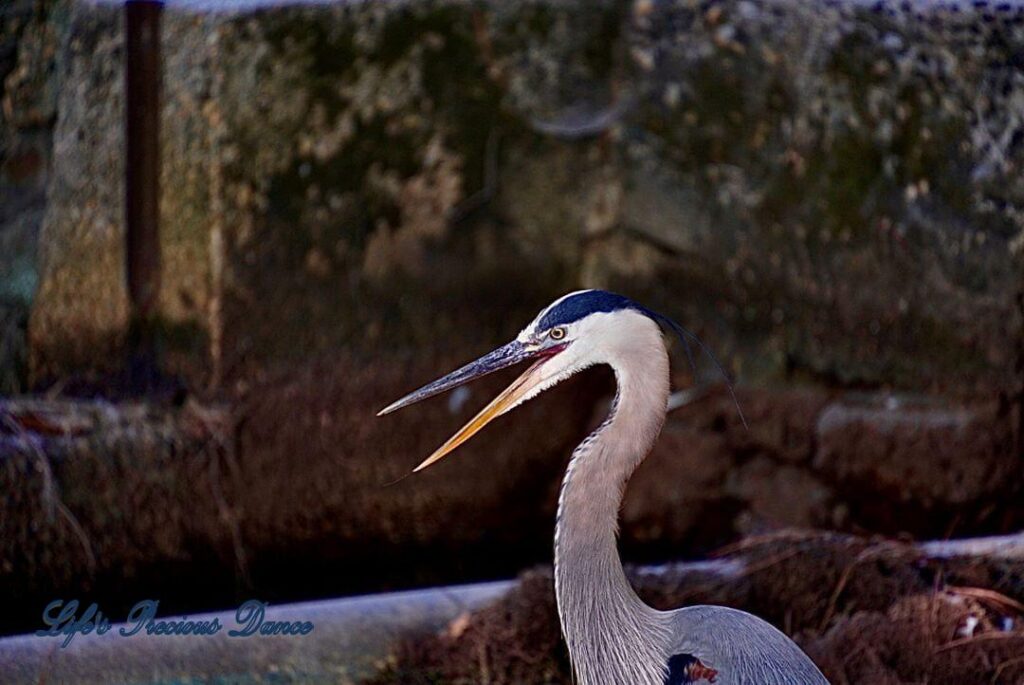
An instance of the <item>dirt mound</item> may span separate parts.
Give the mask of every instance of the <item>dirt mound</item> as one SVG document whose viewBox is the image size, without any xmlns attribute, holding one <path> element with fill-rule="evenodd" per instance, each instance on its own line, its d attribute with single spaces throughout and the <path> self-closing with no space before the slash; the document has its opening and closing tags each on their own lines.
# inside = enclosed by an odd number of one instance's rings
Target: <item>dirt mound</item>
<svg viewBox="0 0 1024 685">
<path fill-rule="evenodd" d="M 824 636 L 803 645 L 836 685 L 847 683 L 873 683 L 879 685 L 913 683 L 993 683 L 1018 684 L 1024 682 L 1024 633 L 1019 625 L 1020 619 L 1007 616 L 982 595 L 946 591 L 930 595 L 918 595 L 899 600 L 886 612 L 861 612 L 841 618 Z M 1017 630 L 1005 630 L 1015 624 Z"/>
<path fill-rule="evenodd" d="M 931 685 L 977 683 L 1018 684 L 1024 679 L 1024 537 L 959 542 L 911 544 L 814 533 L 790 532 L 742 541 L 707 562 L 683 563 L 632 571 L 633 582 L 645 600 L 660 608 L 699 603 L 721 604 L 752 611 L 794 636 L 834 684 L 927 683 Z M 372 685 L 434 683 L 468 684 L 572 683 L 568 660 L 560 639 L 550 569 L 540 569 L 524 574 L 516 588 L 498 603 L 454 620 L 444 633 L 403 646 Z"/>
<path fill-rule="evenodd" d="M 531 683 L 550 685 L 572 683 L 568 656 L 561 642 L 550 568 L 540 568 L 523 573 L 517 585 L 498 602 L 474 612 L 463 614 L 452 621 L 443 633 L 421 641 L 401 643 L 391 663 L 367 685 L 461 685 Z"/>
</svg>

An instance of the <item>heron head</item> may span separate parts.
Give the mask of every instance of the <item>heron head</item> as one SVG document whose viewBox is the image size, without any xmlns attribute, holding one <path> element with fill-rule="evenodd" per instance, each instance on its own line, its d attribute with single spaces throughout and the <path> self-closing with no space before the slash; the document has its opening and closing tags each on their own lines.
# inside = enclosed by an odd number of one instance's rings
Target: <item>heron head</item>
<svg viewBox="0 0 1024 685">
<path fill-rule="evenodd" d="M 637 345 L 661 340 L 658 323 L 669 324 L 686 344 L 688 336 L 700 345 L 700 341 L 672 321 L 623 296 L 600 290 L 585 290 L 568 294 L 547 307 L 512 341 L 451 373 L 416 390 L 381 410 L 377 416 L 384 415 L 464 384 L 495 371 L 526 361 L 533 361 L 525 372 L 414 470 L 419 471 L 439 460 L 470 438 L 491 421 L 587 367 L 612 360 L 618 355 L 627 353 Z"/>
</svg>

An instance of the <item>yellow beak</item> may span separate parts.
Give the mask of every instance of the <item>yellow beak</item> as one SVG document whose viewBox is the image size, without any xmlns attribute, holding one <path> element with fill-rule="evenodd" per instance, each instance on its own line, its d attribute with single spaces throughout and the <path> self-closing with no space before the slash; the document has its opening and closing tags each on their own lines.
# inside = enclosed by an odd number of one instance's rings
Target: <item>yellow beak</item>
<svg viewBox="0 0 1024 685">
<path fill-rule="evenodd" d="M 548 359 L 540 359 L 532 365 L 473 418 L 425 460 L 415 468 L 413 472 L 418 472 L 438 461 L 469 439 L 495 418 L 503 414 L 513 407 L 533 389 L 542 382 L 541 368 Z"/>
</svg>

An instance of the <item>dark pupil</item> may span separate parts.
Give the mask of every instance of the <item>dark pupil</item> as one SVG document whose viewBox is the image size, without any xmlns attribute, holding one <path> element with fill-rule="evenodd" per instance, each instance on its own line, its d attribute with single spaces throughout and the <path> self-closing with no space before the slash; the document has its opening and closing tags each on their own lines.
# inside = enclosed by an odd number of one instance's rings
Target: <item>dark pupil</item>
<svg viewBox="0 0 1024 685">
<path fill-rule="evenodd" d="M 564 334 L 563 330 L 559 328 L 554 328 L 551 333 L 551 337 L 557 340 L 562 338 Z"/>
</svg>

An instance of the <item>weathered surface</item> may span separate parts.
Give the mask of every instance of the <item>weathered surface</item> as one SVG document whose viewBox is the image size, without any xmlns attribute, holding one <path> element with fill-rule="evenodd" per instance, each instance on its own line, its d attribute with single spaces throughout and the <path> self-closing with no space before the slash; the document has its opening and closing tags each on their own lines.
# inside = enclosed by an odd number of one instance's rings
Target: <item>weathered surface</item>
<svg viewBox="0 0 1024 685">
<path fill-rule="evenodd" d="M 38 229 L 45 207 L 46 189 L 51 151 L 51 129 L 56 110 L 56 82 L 53 71 L 61 20 L 59 3 L 46 0 L 15 0 L 0 7 L 0 275 L 0 302 L 21 302 L 26 307 L 31 301 L 36 279 L 35 250 Z"/>
<path fill-rule="evenodd" d="M 759 340 L 759 354 L 746 354 L 744 369 L 756 374 L 758 366 L 840 383 L 888 382 L 960 389 L 1012 386 L 1013 363 L 1019 353 L 1022 227 L 1016 208 L 1022 202 L 1020 124 L 1024 106 L 1024 76 L 1016 64 L 1017 47 L 1024 38 L 1019 6 L 927 7 L 911 3 L 738 3 L 641 3 L 633 7 L 639 23 L 632 49 L 651 86 L 637 112 L 643 135 L 626 149 L 637 164 L 655 164 L 664 202 L 675 187 L 691 189 L 692 197 L 674 232 L 662 233 L 642 215 L 622 222 L 683 259 L 668 259 L 655 284 L 659 299 L 681 298 L 689 302 L 687 320 L 713 321 L 740 341 Z"/>
<path fill-rule="evenodd" d="M 79 364 L 90 358 L 104 365 L 114 348 L 109 339 L 127 326 L 127 299 L 123 282 L 123 110 L 122 25 L 120 12 L 112 6 L 72 3 L 68 28 L 58 60 L 61 87 L 58 93 L 57 121 L 53 135 L 54 161 L 46 214 L 40 239 L 39 262 L 42 275 L 35 298 L 29 332 L 32 355 L 59 348 L 62 357 Z M 59 339 L 45 332 L 60 329 Z"/>
<path fill-rule="evenodd" d="M 1012 422 L 998 419 L 999 410 L 993 407 L 979 411 L 923 405 L 901 406 L 899 398 L 886 398 L 890 406 L 880 405 L 877 397 L 831 404 L 819 417 L 815 432 L 817 446 L 815 468 L 826 473 L 851 490 L 863 484 L 889 492 L 893 498 L 913 503 L 927 510 L 938 501 L 954 504 L 994 499 L 1020 468 L 1020 462 L 1012 458 L 1014 447 Z M 1010 458 L 1000 460 L 996 455 L 1006 455 Z"/>
<path fill-rule="evenodd" d="M 6 405 L 0 432 L 0 512 L 0 598 L 10 610 L 4 616 L 10 627 L 26 631 L 52 596 L 96 596 L 121 613 L 140 596 L 159 596 L 170 610 L 194 612 L 235 593 L 288 600 L 504 575 L 549 559 L 558 483 L 571 449 L 606 410 L 592 404 L 607 388 L 607 375 L 586 373 L 536 400 L 470 442 L 449 460 L 417 476 L 398 481 L 507 381 L 507 376 L 482 380 L 465 395 L 412 407 L 402 416 L 374 419 L 374 411 L 455 359 L 443 354 L 377 371 L 348 356 L 320 359 L 304 373 L 269 379 L 254 387 L 248 402 L 229 408 L 188 403 L 180 409 L 98 403 L 13 402 Z M 1015 416 L 985 405 L 934 406 L 925 413 L 910 402 L 831 397 L 820 392 L 741 392 L 753 429 L 744 431 L 726 393 L 710 394 L 673 413 L 661 440 L 629 485 L 620 523 L 624 556 L 631 560 L 693 557 L 746 535 L 795 526 L 927 537 L 1005 532 L 1024 527 L 1024 476 L 1013 444 Z M 955 415 L 986 439 L 972 446 L 965 473 L 942 465 L 962 458 L 962 443 L 950 438 L 949 426 L 926 417 Z M 864 440 L 829 440 L 822 427 L 837 426 L 836 413 L 877 406 L 857 427 Z M 898 449 L 880 451 L 869 437 L 883 430 Z"/>
<path fill-rule="evenodd" d="M 62 23 L 61 3 L 48 0 L 13 0 L 0 7 L 0 395 L 24 391 L 27 381 L 27 354 L 26 333 L 28 316 L 37 280 L 36 253 L 39 228 L 44 215 L 50 164 L 53 121 L 55 117 L 57 83 L 53 70 Z"/>
<path fill-rule="evenodd" d="M 1024 522 L 1024 511 L 1014 504 L 1022 487 L 1019 451 L 1018 413 L 996 404 L 960 405 L 889 395 L 850 395 L 834 397 L 817 391 L 740 392 L 751 428 L 743 430 L 727 395 L 717 395 L 672 414 L 656 447 L 631 481 L 624 505 L 622 527 L 627 545 L 671 539 L 700 550 L 739 536 L 787 527 L 869 531 L 894 535 L 910 533 L 918 537 L 1010 530 Z"/>
<path fill-rule="evenodd" d="M 1018 10 L 839 4 L 823 7 L 781 2 L 638 2 L 631 4 L 344 3 L 208 14 L 171 6 L 165 13 L 165 70 L 163 219 L 166 266 L 160 305 L 172 366 L 202 388 L 343 345 L 363 351 L 419 345 L 439 335 L 459 342 L 458 324 L 508 334 L 519 321 L 497 321 L 495 312 L 525 314 L 572 285 L 602 285 L 629 292 L 694 325 L 748 378 L 792 378 L 974 392 L 1017 391 L 1024 193 L 1020 176 L 1024 89 L 1014 47 L 1024 39 Z M 32 358 L 37 380 L 70 368 L 103 366 L 125 329 L 125 301 L 120 270 L 120 22 L 111 8 L 74 2 L 69 37 L 59 61 L 70 87 L 62 89 L 57 141 L 59 163 L 43 240 L 43 274 L 32 322 Z"/>
</svg>

